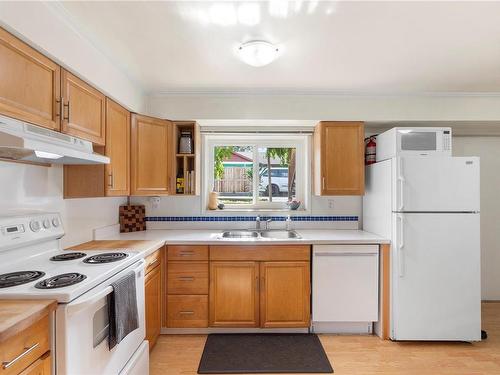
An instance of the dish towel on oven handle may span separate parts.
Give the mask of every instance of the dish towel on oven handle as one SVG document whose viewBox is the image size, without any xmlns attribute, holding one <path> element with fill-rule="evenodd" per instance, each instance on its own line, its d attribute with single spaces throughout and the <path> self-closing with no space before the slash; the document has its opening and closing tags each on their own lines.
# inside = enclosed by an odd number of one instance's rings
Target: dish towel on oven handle
<svg viewBox="0 0 500 375">
<path fill-rule="evenodd" d="M 108 296 L 108 311 L 109 325 L 108 342 L 110 351 L 118 344 L 131 332 L 138 328 L 138 315 L 136 289 L 135 273 L 133 271 L 111 284 L 113 291 Z"/>
</svg>

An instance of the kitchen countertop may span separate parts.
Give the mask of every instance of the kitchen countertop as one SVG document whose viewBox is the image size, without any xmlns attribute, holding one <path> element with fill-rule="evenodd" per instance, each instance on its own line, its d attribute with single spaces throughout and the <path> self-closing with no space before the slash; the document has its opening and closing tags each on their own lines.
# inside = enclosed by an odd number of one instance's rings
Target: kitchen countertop
<svg viewBox="0 0 500 375">
<path fill-rule="evenodd" d="M 163 246 L 164 246 L 165 242 L 163 239 L 149 240 L 125 239 L 120 239 L 116 240 L 95 240 L 66 248 L 65 250 L 76 251 L 94 251 L 111 250 L 126 249 L 129 251 L 137 251 L 145 254 L 145 256 Z"/>
<path fill-rule="evenodd" d="M 142 252 L 145 257 L 157 249 L 164 245 L 257 245 L 275 245 L 298 244 L 390 244 L 389 240 L 368 232 L 360 230 L 315 230 L 307 229 L 295 231 L 302 237 L 299 239 L 289 239 L 285 240 L 267 239 L 254 240 L 236 239 L 218 239 L 223 230 L 217 229 L 205 230 L 158 230 L 155 229 L 138 232 L 124 233 L 118 233 L 103 240 L 89 242 L 68 248 L 67 250 L 98 250 L 126 248 L 129 250 Z"/>
<path fill-rule="evenodd" d="M 57 300 L 0 300 L 0 342 L 5 340 L 30 326 L 43 316 L 53 311 L 57 308 Z"/>
</svg>

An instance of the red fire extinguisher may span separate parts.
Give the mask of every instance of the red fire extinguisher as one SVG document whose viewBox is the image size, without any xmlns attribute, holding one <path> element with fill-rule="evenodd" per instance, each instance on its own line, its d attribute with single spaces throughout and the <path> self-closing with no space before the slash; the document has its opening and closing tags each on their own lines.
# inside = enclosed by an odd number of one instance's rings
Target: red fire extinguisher
<svg viewBox="0 0 500 375">
<path fill-rule="evenodd" d="M 369 165 L 375 163 L 376 161 L 376 135 L 372 135 L 374 136 L 367 137 L 365 140 L 365 165 Z"/>
</svg>

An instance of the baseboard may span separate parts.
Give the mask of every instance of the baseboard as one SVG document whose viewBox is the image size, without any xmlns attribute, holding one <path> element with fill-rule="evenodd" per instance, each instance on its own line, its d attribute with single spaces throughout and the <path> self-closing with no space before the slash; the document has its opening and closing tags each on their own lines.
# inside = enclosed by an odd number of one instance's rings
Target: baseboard
<svg viewBox="0 0 500 375">
<path fill-rule="evenodd" d="M 281 328 L 277 329 L 263 328 L 161 328 L 161 334 L 189 334 L 187 335 L 218 333 L 308 333 L 310 329 L 306 328 Z"/>
<path fill-rule="evenodd" d="M 317 333 L 345 334 L 364 335 L 369 335 L 373 334 L 373 322 L 312 322 L 312 332 Z"/>
</svg>

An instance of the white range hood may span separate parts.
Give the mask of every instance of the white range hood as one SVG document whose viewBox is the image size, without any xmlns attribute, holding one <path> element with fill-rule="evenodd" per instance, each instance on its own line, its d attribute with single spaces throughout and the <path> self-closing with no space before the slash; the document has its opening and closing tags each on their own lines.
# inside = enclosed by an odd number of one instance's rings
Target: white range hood
<svg viewBox="0 0 500 375">
<path fill-rule="evenodd" d="M 75 164 L 79 165 L 90 164 L 109 164 L 111 160 L 107 157 L 93 152 L 93 147 L 91 142 L 37 126 L 21 121 L 0 115 L 0 158 L 17 161 L 26 161 L 39 163 L 60 164 Z"/>
</svg>

